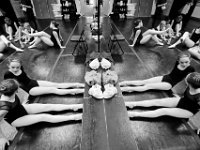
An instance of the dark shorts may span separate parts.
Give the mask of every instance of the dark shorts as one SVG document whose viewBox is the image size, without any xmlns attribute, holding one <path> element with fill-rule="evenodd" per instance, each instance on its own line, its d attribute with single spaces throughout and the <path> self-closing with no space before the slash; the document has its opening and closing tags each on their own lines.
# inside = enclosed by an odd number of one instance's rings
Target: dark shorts
<svg viewBox="0 0 200 150">
<path fill-rule="evenodd" d="M 24 105 L 20 105 L 18 108 L 18 110 L 15 114 L 14 112 L 14 115 L 11 116 L 11 115 L 7 118 L 5 118 L 6 121 L 11 124 L 12 122 L 19 118 L 28 114 L 24 107 L 22 106 Z"/>
<path fill-rule="evenodd" d="M 30 90 L 34 87 L 38 87 L 39 85 L 37 81 L 35 80 L 31 80 L 31 81 L 21 89 L 25 90 L 28 94 Z"/>
<path fill-rule="evenodd" d="M 199 111 L 200 107 L 197 103 L 191 102 L 193 101 L 188 102 L 183 99 L 180 99 L 179 103 L 177 104 L 177 108 L 179 108 L 187 110 L 193 113 L 194 114 L 195 114 Z"/>
<path fill-rule="evenodd" d="M 176 85 L 177 83 L 173 81 L 171 77 L 168 75 L 164 75 L 162 81 L 162 82 L 166 82 L 172 85 L 172 87 Z"/>
</svg>

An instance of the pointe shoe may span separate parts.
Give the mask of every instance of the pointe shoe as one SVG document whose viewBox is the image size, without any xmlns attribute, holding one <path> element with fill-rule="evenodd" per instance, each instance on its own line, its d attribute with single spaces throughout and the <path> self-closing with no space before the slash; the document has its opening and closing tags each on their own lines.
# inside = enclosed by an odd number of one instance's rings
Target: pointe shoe
<svg viewBox="0 0 200 150">
<path fill-rule="evenodd" d="M 111 66 L 111 64 L 107 59 L 103 58 L 102 59 L 100 63 L 101 67 L 104 69 L 109 69 Z"/>
<path fill-rule="evenodd" d="M 115 71 L 107 70 L 107 71 L 103 73 L 103 85 L 105 85 L 109 83 L 116 85 L 114 84 L 116 84 L 118 80 L 118 76 L 116 72 Z"/>
<path fill-rule="evenodd" d="M 95 70 L 99 68 L 100 64 L 99 60 L 98 59 L 97 57 L 96 59 L 95 59 L 89 63 L 89 66 L 90 68 Z"/>
<path fill-rule="evenodd" d="M 105 86 L 104 84 L 105 91 L 103 93 L 103 98 L 105 99 L 109 99 L 113 97 L 115 95 L 116 95 L 118 91 L 117 90 L 117 89 L 114 85 L 110 84 L 106 84 Z"/>
<path fill-rule="evenodd" d="M 94 85 L 89 89 L 88 94 L 98 99 L 103 99 L 103 94 L 101 88 L 101 86 L 97 84 Z"/>
</svg>

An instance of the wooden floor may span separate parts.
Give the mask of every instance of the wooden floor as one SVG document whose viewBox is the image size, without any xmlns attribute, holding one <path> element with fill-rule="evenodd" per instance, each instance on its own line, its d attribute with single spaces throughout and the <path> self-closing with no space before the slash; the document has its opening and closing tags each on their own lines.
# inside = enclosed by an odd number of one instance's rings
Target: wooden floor
<svg viewBox="0 0 200 150">
<path fill-rule="evenodd" d="M 119 94 L 111 100 L 105 100 L 99 101 L 89 98 L 87 94 L 75 96 L 58 96 L 52 95 L 37 97 L 34 102 L 45 103 L 54 103 L 71 104 L 84 103 L 83 118 L 82 122 L 68 122 L 56 124 L 41 123 L 20 129 L 19 133 L 9 148 L 11 150 L 55 150 L 114 150 L 173 150 L 200 150 L 200 142 L 199 138 L 187 125 L 184 120 L 167 117 L 163 117 L 152 119 L 136 118 L 129 121 L 124 101 L 139 101 L 147 99 L 159 98 L 169 96 L 170 92 L 156 91 L 150 91 L 141 93 L 121 94 L 119 89 Z M 69 22 L 59 22 L 65 44 L 67 48 L 63 50 L 53 49 L 27 49 L 22 53 L 17 53 L 13 52 L 8 58 L 13 55 L 17 55 L 21 57 L 26 71 L 31 78 L 62 82 L 80 82 L 84 83 L 84 75 L 87 68 L 82 57 L 74 57 L 71 54 L 76 43 L 69 40 L 71 36 L 80 34 L 83 28 L 83 21 L 81 18 L 77 24 Z M 167 73 L 171 70 L 179 52 L 185 49 L 167 49 L 167 46 L 160 47 L 156 46 L 141 46 L 134 49 L 128 46 L 128 40 L 131 33 L 132 24 L 132 20 L 111 22 L 113 28 L 116 34 L 122 34 L 127 39 L 119 42 L 125 53 L 121 56 L 113 55 L 114 62 L 113 69 L 119 74 L 119 81 L 128 80 L 143 79 Z M 1 75 L 0 77 L 2 81 L 4 71 L 6 70 L 6 58 L 0 63 Z M 172 90 L 181 95 L 185 86 L 183 82 Z M 40 21 L 40 29 L 45 29 L 50 21 Z M 200 66 L 198 61 L 193 59 L 192 63 L 197 71 L 200 71 Z M 109 37 L 110 29 L 105 26 L 105 31 L 106 37 Z M 115 44 L 113 51 L 118 51 L 119 47 Z M 62 112 L 64 116 L 75 112 Z M 144 20 L 148 25 L 148 18 Z"/>
</svg>

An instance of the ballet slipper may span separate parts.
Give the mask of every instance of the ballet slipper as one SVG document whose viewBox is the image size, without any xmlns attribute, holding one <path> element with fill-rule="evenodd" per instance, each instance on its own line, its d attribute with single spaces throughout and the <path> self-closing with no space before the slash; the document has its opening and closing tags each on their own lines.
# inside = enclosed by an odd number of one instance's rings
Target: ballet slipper
<svg viewBox="0 0 200 150">
<path fill-rule="evenodd" d="M 116 84 L 118 80 L 118 76 L 116 72 L 115 71 L 107 70 L 107 71 L 103 73 L 103 85 L 110 83 L 112 84 Z"/>
<path fill-rule="evenodd" d="M 116 95 L 117 93 L 118 92 L 116 87 L 113 86 L 115 85 L 110 84 L 106 84 L 105 86 L 104 84 L 105 91 L 103 93 L 103 98 L 105 99 L 109 99 Z"/>
<path fill-rule="evenodd" d="M 101 86 L 97 84 L 94 85 L 89 89 L 88 94 L 98 99 L 103 99 L 103 94 L 101 90 Z"/>
<path fill-rule="evenodd" d="M 89 64 L 89 66 L 90 68 L 95 70 L 99 68 L 100 64 L 99 60 L 98 59 L 97 57 L 96 59 L 92 60 Z"/>
<path fill-rule="evenodd" d="M 101 74 L 96 72 L 97 71 L 93 70 L 89 72 L 86 72 L 85 77 L 84 78 L 86 83 L 90 86 L 94 85 L 95 84 L 101 84 Z"/>
<path fill-rule="evenodd" d="M 104 69 L 109 69 L 111 66 L 111 64 L 107 59 L 103 58 L 102 59 L 100 63 L 101 67 Z"/>
</svg>

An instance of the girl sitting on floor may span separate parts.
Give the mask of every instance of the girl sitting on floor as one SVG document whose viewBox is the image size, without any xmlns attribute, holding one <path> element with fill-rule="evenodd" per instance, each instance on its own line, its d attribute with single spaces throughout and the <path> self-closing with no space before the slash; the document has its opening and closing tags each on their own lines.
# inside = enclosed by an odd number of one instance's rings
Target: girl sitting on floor
<svg viewBox="0 0 200 150">
<path fill-rule="evenodd" d="M 28 34 L 30 34 L 37 33 L 37 30 L 33 29 L 28 22 L 25 22 L 24 25 L 24 30 L 23 31 L 27 33 L 25 36 L 24 37 L 24 43 L 27 44 L 27 43 L 31 45 L 34 43 L 36 43 L 34 42 L 38 39 L 35 37 L 31 37 L 27 35 Z"/>
<path fill-rule="evenodd" d="M 14 39 L 14 36 L 17 29 L 17 26 L 15 22 L 11 21 L 11 19 L 7 17 L 5 17 L 4 22 L 5 22 L 4 27 L 5 25 L 5 30 L 8 36 L 9 37 L 7 37 L 10 41 Z"/>
<path fill-rule="evenodd" d="M 189 74 L 186 78 L 186 82 L 188 85 L 187 89 L 185 90 L 184 95 L 182 98 L 178 96 L 169 98 L 154 99 L 150 100 L 146 100 L 134 102 L 126 102 L 126 106 L 132 108 L 137 106 L 146 107 L 158 106 L 161 107 L 167 107 L 165 108 L 160 108 L 155 110 L 149 111 L 133 112 L 135 111 L 128 112 L 129 117 L 140 117 L 153 118 L 163 116 L 170 116 L 180 118 L 189 118 L 191 117 L 199 111 L 200 107 L 199 103 L 200 101 L 200 73 L 194 72 Z"/>
<path fill-rule="evenodd" d="M 144 44 L 150 41 L 150 39 L 154 40 L 155 41 L 157 45 L 165 45 L 161 42 L 160 41 L 157 36 L 158 35 L 165 33 L 169 30 L 167 29 L 163 31 L 157 31 L 153 29 L 146 29 L 143 25 L 143 23 L 141 19 L 137 19 L 134 21 L 134 25 L 135 27 L 133 29 L 130 39 L 131 40 L 134 42 L 130 45 L 128 46 L 132 46 L 132 47 L 136 45 L 143 44 Z"/>
<path fill-rule="evenodd" d="M 81 120 L 82 118 L 82 114 L 64 115 L 55 115 L 49 114 L 46 112 L 55 111 L 57 112 L 67 110 L 72 110 L 77 111 L 78 109 L 82 109 L 82 104 L 74 104 L 70 105 L 60 104 L 42 104 L 38 103 L 30 104 L 21 104 L 19 99 L 16 94 L 18 90 L 19 86 L 18 82 L 12 79 L 8 79 L 3 81 L 0 83 L 0 91 L 1 95 L 0 100 L 0 120 L 4 119 L 13 126 L 16 127 L 22 127 L 27 126 L 41 122 L 45 122 L 56 123 L 74 120 Z M 3 149 L 8 141 L 6 138 L 0 138 L 0 148 Z"/>
<path fill-rule="evenodd" d="M 190 73 L 195 71 L 195 69 L 191 66 L 190 65 L 190 59 L 191 57 L 189 53 L 181 53 L 178 58 L 178 60 L 175 65 L 173 69 L 170 73 L 163 76 L 159 76 L 144 80 L 127 81 L 123 81 L 120 83 L 119 84 L 122 91 L 123 92 L 130 92 L 135 91 L 142 92 L 148 90 L 154 89 L 159 90 L 168 90 L 172 89 L 175 85 L 181 81 Z"/>
<path fill-rule="evenodd" d="M 181 38 L 176 42 L 167 48 L 175 48 L 178 44 L 182 43 L 184 44 L 189 48 L 191 48 L 192 47 L 200 41 L 200 25 L 198 28 L 194 29 L 193 29 L 191 33 L 187 32 L 185 32 Z"/>
<path fill-rule="evenodd" d="M 14 79 L 18 81 L 20 85 L 20 89 L 21 88 L 32 96 L 37 96 L 47 94 L 54 94 L 61 95 L 72 94 L 76 94 L 83 93 L 84 91 L 84 84 L 82 83 L 59 83 L 41 80 L 34 80 L 28 77 L 23 68 L 19 59 L 17 58 L 11 58 L 8 63 L 8 71 L 6 71 L 4 75 L 4 79 Z"/>
<path fill-rule="evenodd" d="M 63 40 L 58 27 L 60 25 L 57 22 L 53 21 L 51 21 L 50 24 L 51 33 L 50 35 L 43 31 L 42 31 L 35 33 L 30 34 L 26 32 L 23 32 L 26 34 L 31 37 L 36 37 L 33 44 L 28 47 L 29 48 L 33 48 L 37 47 L 37 46 L 41 41 L 48 45 L 48 46 L 52 46 L 61 48 L 65 48 L 65 47 L 61 45 Z"/>
<path fill-rule="evenodd" d="M 165 20 L 161 20 L 160 24 L 156 27 L 157 32 L 158 31 L 162 31 L 166 30 L 166 21 Z M 158 35 L 158 36 L 161 40 L 166 41 L 166 37 L 165 37 L 167 33 L 168 32 Z"/>
<path fill-rule="evenodd" d="M 171 25 L 173 30 L 174 30 L 176 38 L 177 37 L 179 37 L 181 35 L 180 31 L 182 30 L 182 26 L 183 22 L 182 23 L 183 18 L 182 15 L 177 16 L 174 20 L 173 19 Z"/>
</svg>

